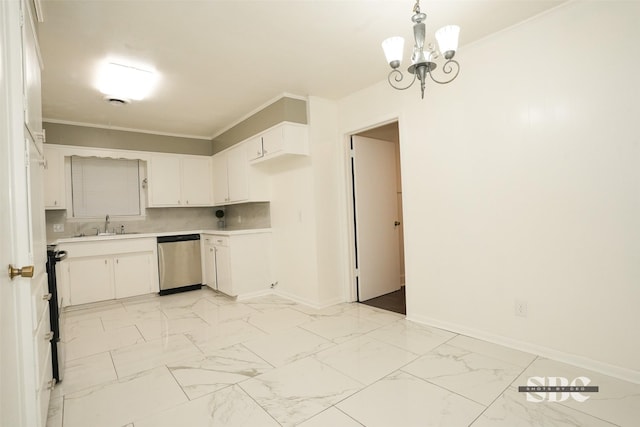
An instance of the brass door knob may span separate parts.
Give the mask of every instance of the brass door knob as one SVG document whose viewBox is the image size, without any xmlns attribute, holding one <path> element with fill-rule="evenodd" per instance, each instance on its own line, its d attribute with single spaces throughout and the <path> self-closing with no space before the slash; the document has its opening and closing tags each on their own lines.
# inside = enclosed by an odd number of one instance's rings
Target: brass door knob
<svg viewBox="0 0 640 427">
<path fill-rule="evenodd" d="M 33 277 L 34 271 L 34 266 L 27 266 L 20 268 L 16 268 L 11 265 L 9 265 L 8 270 L 9 276 L 12 281 L 14 279 L 13 278 L 18 276 L 30 278 Z"/>
</svg>

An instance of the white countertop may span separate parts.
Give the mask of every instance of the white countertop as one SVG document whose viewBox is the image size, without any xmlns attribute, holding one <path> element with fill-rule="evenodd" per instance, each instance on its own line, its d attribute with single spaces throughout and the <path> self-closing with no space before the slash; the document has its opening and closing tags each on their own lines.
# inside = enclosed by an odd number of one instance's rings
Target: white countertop
<svg viewBox="0 0 640 427">
<path fill-rule="evenodd" d="M 135 233 L 108 235 L 94 235 L 79 237 L 71 237 L 61 238 L 49 243 L 50 244 L 55 244 L 81 242 L 106 240 L 127 239 L 154 238 L 162 236 L 182 235 L 193 234 L 223 235 L 225 236 L 262 233 L 271 233 L 271 228 L 249 229 L 226 228 L 221 230 L 214 229 L 206 230 L 195 230 L 177 231 L 146 233 Z"/>
</svg>

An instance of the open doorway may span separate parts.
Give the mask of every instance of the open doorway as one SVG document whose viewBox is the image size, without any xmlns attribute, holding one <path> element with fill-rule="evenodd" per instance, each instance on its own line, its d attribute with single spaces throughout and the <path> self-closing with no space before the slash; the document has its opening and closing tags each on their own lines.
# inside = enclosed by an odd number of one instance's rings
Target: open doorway
<svg viewBox="0 0 640 427">
<path fill-rule="evenodd" d="M 406 314 L 406 301 L 404 289 L 404 251 L 401 174 L 400 167 L 398 122 L 394 122 L 352 135 L 350 140 L 351 156 L 351 182 L 353 198 L 354 264 L 357 302 L 400 313 Z"/>
</svg>

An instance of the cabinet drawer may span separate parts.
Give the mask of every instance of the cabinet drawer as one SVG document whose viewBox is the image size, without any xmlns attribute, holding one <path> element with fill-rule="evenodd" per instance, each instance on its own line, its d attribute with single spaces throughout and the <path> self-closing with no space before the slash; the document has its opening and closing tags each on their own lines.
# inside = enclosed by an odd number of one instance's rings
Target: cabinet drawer
<svg viewBox="0 0 640 427">
<path fill-rule="evenodd" d="M 227 236 L 213 236 L 212 239 L 212 243 L 216 246 L 223 246 L 228 247 L 229 245 L 229 237 Z"/>
</svg>

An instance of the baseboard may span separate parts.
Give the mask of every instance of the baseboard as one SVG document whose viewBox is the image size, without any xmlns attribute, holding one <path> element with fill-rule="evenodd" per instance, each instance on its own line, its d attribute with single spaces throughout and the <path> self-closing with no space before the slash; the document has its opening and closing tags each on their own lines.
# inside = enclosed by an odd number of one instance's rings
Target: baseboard
<svg viewBox="0 0 640 427">
<path fill-rule="evenodd" d="M 236 296 L 236 300 L 241 301 L 257 297 L 265 296 L 266 295 L 270 295 L 274 293 L 272 289 L 265 289 L 263 290 L 262 290 L 251 292 L 240 294 Z"/>
<path fill-rule="evenodd" d="M 407 320 L 471 337 L 507 347 L 517 350 L 534 354 L 540 356 L 576 366 L 633 383 L 640 384 L 640 371 L 637 371 L 622 367 L 605 363 L 578 355 L 561 351 L 527 342 L 521 341 L 472 328 L 419 315 L 408 315 Z"/>
<path fill-rule="evenodd" d="M 295 302 L 318 310 L 337 304 L 345 302 L 345 300 L 341 298 L 335 298 L 326 302 L 319 303 L 299 297 L 293 294 L 281 290 L 275 289 L 273 292 L 273 294 L 289 299 Z"/>
</svg>

